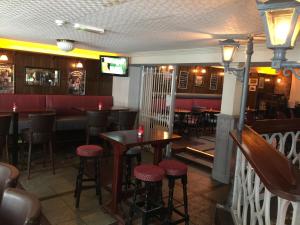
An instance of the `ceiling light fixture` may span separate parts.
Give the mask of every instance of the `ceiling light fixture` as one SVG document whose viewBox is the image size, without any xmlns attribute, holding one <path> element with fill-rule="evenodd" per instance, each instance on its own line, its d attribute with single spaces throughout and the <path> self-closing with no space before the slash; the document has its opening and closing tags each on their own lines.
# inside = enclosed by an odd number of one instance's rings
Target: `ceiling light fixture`
<svg viewBox="0 0 300 225">
<path fill-rule="evenodd" d="M 67 22 L 63 20 L 55 20 L 56 25 L 58 26 L 62 26 L 66 24 Z"/>
<path fill-rule="evenodd" d="M 300 3 L 296 1 L 276 0 L 277 1 L 271 0 L 268 1 L 264 0 L 256 0 L 258 9 L 263 20 L 267 41 L 267 47 L 273 50 L 274 55 L 272 59 L 272 68 L 277 69 L 283 69 L 283 73 L 286 77 L 290 75 L 290 71 L 300 80 L 300 73 L 295 70 L 295 68 L 300 68 L 300 64 L 297 62 L 287 61 L 286 56 L 286 51 L 289 49 L 293 49 L 299 32 L 300 26 L 299 22 L 300 8 Z"/>
<path fill-rule="evenodd" d="M 62 39 L 57 39 L 57 46 L 63 51 L 67 51 L 65 52 L 72 51 L 74 48 L 74 42 L 75 42 L 74 40 Z"/>
<path fill-rule="evenodd" d="M 77 23 L 75 23 L 73 27 L 77 30 L 80 30 L 89 32 L 93 33 L 102 34 L 106 31 L 105 30 L 101 28 L 90 26 Z"/>
<path fill-rule="evenodd" d="M 8 56 L 4 54 L 0 55 L 0 61 L 8 61 Z"/>
</svg>

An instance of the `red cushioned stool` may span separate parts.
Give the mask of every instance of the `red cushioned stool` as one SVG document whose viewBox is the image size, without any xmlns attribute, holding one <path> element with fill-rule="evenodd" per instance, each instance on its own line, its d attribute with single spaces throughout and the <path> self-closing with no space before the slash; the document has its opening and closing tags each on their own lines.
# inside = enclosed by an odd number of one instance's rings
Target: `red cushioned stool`
<svg viewBox="0 0 300 225">
<path fill-rule="evenodd" d="M 102 204 L 101 183 L 100 185 L 100 157 L 103 151 L 103 148 L 99 146 L 95 145 L 81 145 L 83 146 L 79 146 L 76 150 L 76 154 L 80 157 L 80 162 L 79 169 L 76 181 L 76 186 L 74 194 L 74 197 L 76 197 L 76 208 L 79 208 L 80 196 L 82 189 L 87 188 L 94 187 L 92 186 L 82 186 L 82 182 L 87 181 L 95 181 L 96 187 L 96 194 L 99 195 L 99 204 Z M 94 160 L 95 170 L 95 177 L 90 179 L 83 179 L 84 169 L 84 164 L 86 160 L 91 160 L 89 159 Z"/>
<path fill-rule="evenodd" d="M 142 225 L 146 225 L 149 216 L 162 215 L 163 206 L 162 195 L 162 181 L 165 174 L 164 170 L 158 166 L 149 164 L 145 164 L 134 167 L 135 187 L 133 201 L 130 211 L 128 224 L 131 225 L 133 216 L 135 211 L 138 211 L 142 213 Z M 137 193 L 140 186 L 138 182 L 143 182 L 145 185 L 145 200 L 137 202 Z"/>
<path fill-rule="evenodd" d="M 167 223 L 165 224 L 176 224 L 180 223 L 185 222 L 185 225 L 189 224 L 188 206 L 187 191 L 187 166 L 184 164 L 178 161 L 174 160 L 164 160 L 159 163 L 159 167 L 160 167 L 165 170 L 166 175 L 168 179 L 169 192 L 168 201 L 168 208 Z M 174 208 L 173 197 L 175 182 L 177 179 L 181 179 L 182 184 L 183 188 L 184 211 L 184 213 L 181 212 Z M 173 211 L 181 216 L 182 216 L 182 218 L 176 221 L 171 222 L 171 219 Z"/>
</svg>

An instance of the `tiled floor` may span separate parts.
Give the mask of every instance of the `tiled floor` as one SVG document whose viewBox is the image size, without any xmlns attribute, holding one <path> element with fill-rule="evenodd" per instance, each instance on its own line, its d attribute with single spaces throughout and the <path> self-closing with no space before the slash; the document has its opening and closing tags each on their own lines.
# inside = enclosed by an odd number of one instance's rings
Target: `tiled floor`
<svg viewBox="0 0 300 225">
<path fill-rule="evenodd" d="M 98 204 L 94 189 L 83 190 L 80 203 L 80 207 L 77 211 L 74 206 L 74 199 L 73 194 L 75 179 L 77 172 L 77 160 L 73 159 L 73 163 L 67 163 L 67 165 L 61 164 L 57 170 L 55 175 L 52 175 L 51 170 L 44 169 L 37 171 L 33 168 L 32 178 L 27 181 L 26 173 L 22 173 L 20 182 L 24 189 L 35 194 L 40 198 L 42 205 L 42 212 L 51 225 L 110 225 L 116 222 L 115 218 L 104 211 Z M 228 186 L 222 185 L 213 181 L 210 177 L 210 171 L 189 165 L 188 182 L 188 195 L 190 220 L 192 225 L 205 225 L 212 224 L 213 220 L 216 203 L 222 203 L 226 200 L 228 191 Z M 110 159 L 106 159 L 102 169 L 102 173 L 106 174 L 108 178 L 111 177 L 111 166 Z M 175 192 L 175 198 L 178 202 L 182 202 L 181 184 L 177 182 Z M 110 198 L 110 193 L 103 189 L 103 202 L 107 202 Z M 146 162 L 152 157 L 151 153 L 144 153 L 143 158 Z M 164 182 L 164 196 L 167 197 L 167 182 Z M 139 218 L 133 223 L 141 224 Z M 157 221 L 155 224 L 159 224 Z"/>
</svg>

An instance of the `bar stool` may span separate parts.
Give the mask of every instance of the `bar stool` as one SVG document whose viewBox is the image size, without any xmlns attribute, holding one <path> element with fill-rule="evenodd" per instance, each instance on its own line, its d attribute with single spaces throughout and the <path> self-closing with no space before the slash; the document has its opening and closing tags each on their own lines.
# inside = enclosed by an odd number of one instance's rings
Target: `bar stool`
<svg viewBox="0 0 300 225">
<path fill-rule="evenodd" d="M 163 207 L 162 194 L 162 181 L 165 173 L 163 169 L 158 166 L 154 165 L 143 164 L 135 167 L 134 170 L 134 174 L 136 182 L 134 193 L 133 200 L 129 214 L 129 219 L 128 224 L 131 225 L 133 216 L 135 211 L 140 211 L 142 214 L 142 225 L 147 225 L 147 221 L 149 216 L 157 215 L 158 213 L 162 211 Z M 137 194 L 139 187 L 138 182 L 143 182 L 145 185 L 145 199 L 143 203 L 143 201 L 137 202 Z M 155 192 L 157 193 L 153 192 L 155 188 L 159 191 Z"/>
<path fill-rule="evenodd" d="M 82 189 L 87 188 L 94 187 L 92 186 L 82 186 L 83 181 L 95 181 L 96 189 L 96 195 L 99 195 L 99 204 L 102 204 L 102 197 L 100 181 L 100 157 L 103 152 L 103 148 L 99 146 L 95 145 L 81 145 L 83 146 L 79 146 L 76 150 L 76 154 L 80 157 L 80 162 L 79 169 L 76 181 L 76 186 L 74 194 L 74 197 L 76 197 L 76 208 L 78 208 L 79 207 L 80 197 Z M 94 160 L 95 166 L 95 177 L 93 178 L 87 179 L 83 179 L 84 171 L 84 165 L 85 161 L 89 160 L 90 159 Z"/>
<path fill-rule="evenodd" d="M 187 166 L 184 164 L 175 160 L 164 160 L 159 163 L 159 167 L 161 167 L 165 172 L 168 179 L 169 194 L 168 199 L 168 207 L 167 224 L 177 224 L 185 221 L 185 225 L 189 224 L 188 206 L 187 191 Z M 174 208 L 173 197 L 175 182 L 177 179 L 181 179 L 183 190 L 184 209 L 184 213 L 181 212 Z M 173 211 L 183 217 L 177 221 L 171 222 L 171 218 Z"/>
</svg>

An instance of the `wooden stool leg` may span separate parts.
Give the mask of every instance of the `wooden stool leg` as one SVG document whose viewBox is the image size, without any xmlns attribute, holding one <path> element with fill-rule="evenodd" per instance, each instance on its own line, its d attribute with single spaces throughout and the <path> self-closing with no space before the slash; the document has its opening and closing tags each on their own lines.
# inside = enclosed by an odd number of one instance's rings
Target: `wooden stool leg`
<svg viewBox="0 0 300 225">
<path fill-rule="evenodd" d="M 53 145 L 52 140 L 50 140 L 49 143 L 50 155 L 52 167 L 53 174 L 55 175 L 55 169 L 54 160 Z"/>
<path fill-rule="evenodd" d="M 145 182 L 145 200 L 144 211 L 146 212 L 143 212 L 142 219 L 142 225 L 147 225 L 147 221 L 148 217 L 147 212 L 149 208 L 149 196 L 150 192 L 151 184 L 147 182 Z"/>
<path fill-rule="evenodd" d="M 187 176 L 183 176 L 181 180 L 182 181 L 183 191 L 184 208 L 185 218 L 185 225 L 189 225 L 189 221 L 188 208 L 188 204 L 187 189 Z"/>
<path fill-rule="evenodd" d="M 101 206 L 102 202 L 102 197 L 101 184 L 100 169 L 100 160 L 101 159 L 97 158 L 95 160 L 95 174 L 96 190 L 96 194 L 99 195 L 99 203 Z"/>
<path fill-rule="evenodd" d="M 5 151 L 6 159 L 8 163 L 10 162 L 9 158 L 8 147 L 8 136 L 6 136 L 5 139 Z"/>
<path fill-rule="evenodd" d="M 173 211 L 173 199 L 174 189 L 175 183 L 175 179 L 171 178 L 169 178 L 168 184 L 169 188 L 168 205 L 167 223 L 171 223 L 171 219 Z"/>
<path fill-rule="evenodd" d="M 130 156 L 126 156 L 125 163 L 126 163 L 126 167 L 125 182 L 125 190 L 127 193 L 129 186 L 130 188 L 131 179 L 132 163 L 131 157 Z"/>
<path fill-rule="evenodd" d="M 29 143 L 28 157 L 27 166 L 27 179 L 30 179 L 30 175 L 31 165 L 31 159 L 32 149 L 32 145 L 33 144 Z"/>
<path fill-rule="evenodd" d="M 44 155 L 43 156 L 43 165 L 44 169 L 46 166 L 46 157 L 48 154 L 47 149 L 48 151 L 47 144 L 48 143 L 44 143 L 43 146 Z"/>
<path fill-rule="evenodd" d="M 132 221 L 135 209 L 136 201 L 137 197 L 138 185 L 139 187 L 138 183 L 139 183 L 137 179 L 135 179 L 135 186 L 133 198 L 133 202 L 130 208 L 129 214 L 129 218 L 128 225 L 131 225 L 132 223 Z"/>
<path fill-rule="evenodd" d="M 77 176 L 78 182 L 77 180 L 78 184 L 76 192 L 76 208 L 78 208 L 79 207 L 80 197 L 82 189 L 82 182 L 84 170 L 84 161 L 81 157 L 80 159 L 80 163 L 78 177 Z"/>
</svg>

